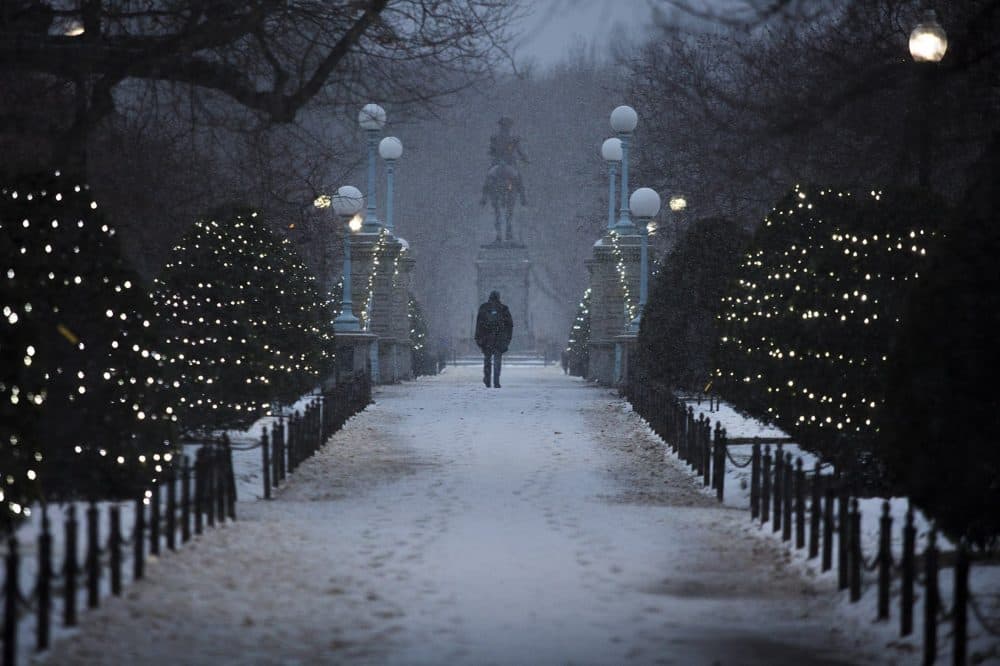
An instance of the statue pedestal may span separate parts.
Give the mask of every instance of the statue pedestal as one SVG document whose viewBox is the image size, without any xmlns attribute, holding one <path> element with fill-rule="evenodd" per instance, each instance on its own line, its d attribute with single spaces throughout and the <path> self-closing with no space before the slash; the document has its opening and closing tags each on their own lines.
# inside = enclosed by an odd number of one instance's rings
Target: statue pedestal
<svg viewBox="0 0 1000 666">
<path fill-rule="evenodd" d="M 491 291 L 499 291 L 501 300 L 510 310 L 514 324 L 512 340 L 508 351 L 525 352 L 534 352 L 535 346 L 529 315 L 530 262 L 526 246 L 513 241 L 504 241 L 482 245 L 476 260 L 477 276 L 477 298 L 473 315 L 478 311 L 478 306 L 487 300 Z"/>
</svg>

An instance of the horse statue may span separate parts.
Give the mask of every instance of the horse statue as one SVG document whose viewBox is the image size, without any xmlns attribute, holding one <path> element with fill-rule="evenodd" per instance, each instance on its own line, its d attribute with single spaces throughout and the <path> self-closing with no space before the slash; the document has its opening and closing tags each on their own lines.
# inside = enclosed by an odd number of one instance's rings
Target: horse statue
<svg viewBox="0 0 1000 666">
<path fill-rule="evenodd" d="M 492 161 L 484 182 L 480 205 L 485 206 L 487 199 L 491 201 L 495 217 L 496 243 L 513 240 L 512 219 L 517 195 L 522 206 L 527 204 L 520 172 L 517 166 L 518 161 L 528 162 L 520 146 L 520 138 L 510 134 L 510 128 L 513 122 L 509 117 L 503 117 L 499 119 L 500 131 L 491 137 L 489 153 Z"/>
<path fill-rule="evenodd" d="M 491 202 L 495 217 L 496 242 L 509 241 L 513 239 L 512 220 L 518 187 L 519 175 L 513 167 L 501 163 L 490 168 L 487 173 L 486 180 L 484 184 L 481 205 L 485 205 L 487 198 Z M 505 234 L 502 233 L 502 225 L 505 221 Z"/>
</svg>

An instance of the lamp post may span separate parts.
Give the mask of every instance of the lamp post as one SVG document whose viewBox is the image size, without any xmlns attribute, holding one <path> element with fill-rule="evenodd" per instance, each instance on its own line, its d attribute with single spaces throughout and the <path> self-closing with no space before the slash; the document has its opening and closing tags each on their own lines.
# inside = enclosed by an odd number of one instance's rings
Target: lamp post
<svg viewBox="0 0 1000 666">
<path fill-rule="evenodd" d="M 620 139 L 616 138 L 609 138 L 604 141 L 601 148 L 601 153 L 604 160 L 608 163 L 609 175 L 608 213 L 607 228 L 609 230 L 613 229 L 615 224 L 615 182 L 618 163 L 622 161 L 623 154 L 622 143 Z"/>
<path fill-rule="evenodd" d="M 335 332 L 356 332 L 360 330 L 360 324 L 358 318 L 354 316 L 351 292 L 351 264 L 350 235 L 352 230 L 358 229 L 357 222 L 357 215 L 365 202 L 360 190 L 352 186 L 341 186 L 331 200 L 331 204 L 336 214 L 344 224 L 344 260 L 343 267 L 341 308 L 340 312 L 333 322 Z"/>
<path fill-rule="evenodd" d="M 923 19 L 911 32 L 909 38 L 909 48 L 911 56 L 921 69 L 920 76 L 920 112 L 918 174 L 918 182 L 921 188 L 930 189 L 930 124 L 929 109 L 932 87 L 932 77 L 935 72 L 934 65 L 940 62 L 947 50 L 948 45 L 946 33 L 937 21 L 934 10 L 927 10 Z"/>
<path fill-rule="evenodd" d="M 616 227 L 621 230 L 629 230 L 634 226 L 630 218 L 630 213 L 628 203 L 628 153 L 631 137 L 638 121 L 637 112 L 631 107 L 624 104 L 615 108 L 612 112 L 610 118 L 611 127 L 617 134 L 620 140 L 622 157 L 621 180 L 621 200 L 618 223 Z"/>
<path fill-rule="evenodd" d="M 675 243 L 679 245 L 680 237 L 680 219 L 687 207 L 687 201 L 685 195 L 677 194 L 671 197 L 668 205 L 673 214 L 675 230 Z"/>
<path fill-rule="evenodd" d="M 366 132 L 368 148 L 367 199 L 367 209 L 364 220 L 363 229 L 366 233 L 377 233 L 381 225 L 378 219 L 376 209 L 376 151 L 378 135 L 386 123 L 386 113 L 382 107 L 373 103 L 369 103 L 362 108 L 358 115 L 359 126 Z"/>
<path fill-rule="evenodd" d="M 403 150 L 403 146 L 400 140 L 395 137 L 391 136 L 382 139 L 378 147 L 380 155 L 386 163 L 387 184 L 385 209 L 386 213 L 385 227 L 392 234 L 394 230 L 393 213 L 394 164 L 396 160 L 401 157 Z"/>
<path fill-rule="evenodd" d="M 640 263 L 640 279 L 639 302 L 637 314 L 630 324 L 628 329 L 632 333 L 638 333 L 641 321 L 647 301 L 648 291 L 648 227 L 661 208 L 661 200 L 659 194 L 653 189 L 643 187 L 633 192 L 629 199 L 629 206 L 638 223 L 641 240 Z"/>
</svg>

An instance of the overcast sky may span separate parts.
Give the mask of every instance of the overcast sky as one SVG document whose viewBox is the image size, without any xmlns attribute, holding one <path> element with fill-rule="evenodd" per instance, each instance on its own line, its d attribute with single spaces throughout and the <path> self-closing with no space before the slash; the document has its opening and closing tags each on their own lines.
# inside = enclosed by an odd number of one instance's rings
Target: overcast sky
<svg viewBox="0 0 1000 666">
<path fill-rule="evenodd" d="M 516 59 L 520 62 L 534 60 L 543 67 L 557 63 L 574 43 L 595 44 L 601 48 L 605 47 L 616 24 L 620 25 L 628 31 L 639 30 L 650 22 L 651 10 L 649 0 L 523 0 L 523 5 L 529 13 L 520 27 L 524 31 L 515 46 Z"/>
</svg>

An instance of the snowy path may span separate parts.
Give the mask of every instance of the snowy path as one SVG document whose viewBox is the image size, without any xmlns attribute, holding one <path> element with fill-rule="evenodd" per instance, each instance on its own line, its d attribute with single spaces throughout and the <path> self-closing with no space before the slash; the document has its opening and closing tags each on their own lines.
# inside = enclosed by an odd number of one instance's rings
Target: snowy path
<svg viewBox="0 0 1000 666">
<path fill-rule="evenodd" d="M 42 661 L 47 664 L 326 664 L 331 663 L 462 664 L 831 664 L 878 663 L 876 652 L 834 614 L 835 598 L 827 584 L 805 580 L 779 562 L 774 546 L 740 528 L 748 519 L 744 511 L 717 506 L 668 460 L 643 424 L 610 392 L 564 376 L 557 368 L 505 368 L 503 390 L 485 390 L 474 368 L 451 368 L 439 377 L 377 390 L 375 406 L 356 418 L 294 476 L 275 501 L 241 503 L 238 523 L 210 533 L 183 550 L 151 564 L 148 579 L 128 589 L 127 596 L 83 617 L 81 634 L 58 644 Z"/>
</svg>

